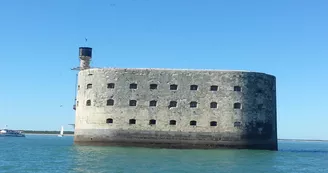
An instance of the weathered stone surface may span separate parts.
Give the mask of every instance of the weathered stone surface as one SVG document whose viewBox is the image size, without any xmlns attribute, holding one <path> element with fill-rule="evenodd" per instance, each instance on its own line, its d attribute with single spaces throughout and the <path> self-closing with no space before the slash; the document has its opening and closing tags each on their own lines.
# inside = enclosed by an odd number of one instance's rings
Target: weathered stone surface
<svg viewBox="0 0 328 173">
<path fill-rule="evenodd" d="M 219 147 L 266 149 L 277 150 L 276 107 L 276 80 L 274 76 L 262 73 L 239 71 L 193 70 L 147 69 L 126 69 L 104 68 L 102 69 L 88 69 L 79 72 L 78 83 L 79 87 L 77 97 L 78 105 L 76 110 L 75 135 L 75 143 L 81 143 L 86 142 L 133 146 L 154 146 L 172 148 L 221 148 Z M 114 99 L 114 106 L 106 106 L 108 99 Z M 170 90 L 171 83 L 178 85 L 177 91 Z M 156 107 L 149 107 L 149 101 L 156 100 Z M 209 91 L 212 85 L 218 85 L 218 91 Z M 129 106 L 129 100 L 137 100 L 136 106 Z M 169 107 L 170 101 L 177 101 L 177 107 Z M 190 102 L 197 102 L 197 108 L 190 108 Z M 234 109 L 234 103 L 241 103 L 241 109 Z M 129 89 L 131 83 L 137 84 L 137 89 Z M 217 108 L 210 108 L 211 102 L 217 102 Z M 107 83 L 115 83 L 114 88 L 107 88 Z M 190 90 L 190 85 L 198 85 L 197 90 Z M 155 125 L 148 125 L 151 119 L 157 120 Z M 157 84 L 157 89 L 150 89 L 150 84 Z M 242 91 L 234 91 L 234 86 L 240 86 Z M 108 118 L 114 119 L 112 124 L 105 123 Z M 137 124 L 129 124 L 129 119 L 135 119 Z M 210 121 L 216 121 L 218 126 L 210 126 Z M 169 120 L 176 120 L 176 125 L 170 125 Z M 196 126 L 189 125 L 192 120 L 197 122 Z M 86 106 L 87 100 L 91 100 L 91 106 Z M 92 84 L 92 88 L 87 89 L 87 84 Z M 235 127 L 235 122 L 240 122 L 240 126 Z"/>
</svg>

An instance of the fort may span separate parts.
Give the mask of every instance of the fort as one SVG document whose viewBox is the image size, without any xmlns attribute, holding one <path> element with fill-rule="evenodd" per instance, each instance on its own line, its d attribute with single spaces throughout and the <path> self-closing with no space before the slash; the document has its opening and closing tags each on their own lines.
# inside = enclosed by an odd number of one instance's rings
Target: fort
<svg viewBox="0 0 328 173">
<path fill-rule="evenodd" d="M 242 71 L 210 70 L 168 69 L 112 68 L 90 68 L 90 63 L 92 56 L 92 48 L 86 47 L 79 47 L 80 69 L 78 73 L 74 140 L 75 144 L 133 146 L 171 148 L 198 148 L 202 149 L 217 148 L 227 148 L 277 150 L 276 80 L 274 76 L 265 73 Z"/>
</svg>

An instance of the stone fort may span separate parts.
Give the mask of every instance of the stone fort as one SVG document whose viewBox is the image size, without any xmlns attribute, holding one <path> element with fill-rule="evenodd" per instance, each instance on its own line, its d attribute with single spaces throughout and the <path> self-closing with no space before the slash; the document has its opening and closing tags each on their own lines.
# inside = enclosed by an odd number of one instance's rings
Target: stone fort
<svg viewBox="0 0 328 173">
<path fill-rule="evenodd" d="M 90 68 L 90 63 L 92 56 L 92 48 L 86 47 L 79 47 L 80 64 L 77 82 L 77 88 L 74 143 L 79 144 L 129 146 L 176 148 L 241 148 L 254 149 L 277 150 L 276 78 L 271 75 L 257 72 L 239 71 L 207 70 L 172 69 L 102 68 Z"/>
</svg>

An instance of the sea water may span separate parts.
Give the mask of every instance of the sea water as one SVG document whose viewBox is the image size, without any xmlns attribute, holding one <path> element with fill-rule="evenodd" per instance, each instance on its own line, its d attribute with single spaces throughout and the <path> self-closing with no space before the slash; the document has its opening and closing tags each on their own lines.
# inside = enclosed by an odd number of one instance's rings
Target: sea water
<svg viewBox="0 0 328 173">
<path fill-rule="evenodd" d="M 279 151 L 243 150 L 226 149 L 204 150 L 153 149 L 129 147 L 80 146 L 73 145 L 73 136 L 65 136 L 61 138 L 54 135 L 27 135 L 26 138 L 0 138 L 0 173 L 66 173 L 154 173 L 208 173 L 226 173 L 230 172 L 241 173 L 267 172 L 272 173 L 328 173 L 328 142 L 307 142 L 285 141 L 279 141 Z"/>
</svg>

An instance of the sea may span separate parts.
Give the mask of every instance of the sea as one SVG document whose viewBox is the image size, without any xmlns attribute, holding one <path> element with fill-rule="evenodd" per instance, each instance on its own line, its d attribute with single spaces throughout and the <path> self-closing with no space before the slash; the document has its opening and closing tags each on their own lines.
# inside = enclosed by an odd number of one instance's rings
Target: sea
<svg viewBox="0 0 328 173">
<path fill-rule="evenodd" d="M 27 135 L 26 138 L 0 138 L 0 173 L 201 173 L 296 173 L 328 173 L 328 142 L 283 141 L 279 141 L 279 151 L 221 149 L 201 150 L 155 149 L 131 147 L 86 146 L 77 146 L 73 144 L 73 136 L 65 136 L 61 138 L 54 135 Z"/>
</svg>

